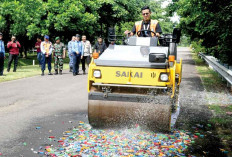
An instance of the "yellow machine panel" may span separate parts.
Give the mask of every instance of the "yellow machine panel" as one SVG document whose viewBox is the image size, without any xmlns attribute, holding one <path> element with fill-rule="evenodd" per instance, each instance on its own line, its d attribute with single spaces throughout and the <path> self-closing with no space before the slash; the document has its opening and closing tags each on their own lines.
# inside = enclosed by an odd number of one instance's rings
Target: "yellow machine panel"
<svg viewBox="0 0 232 157">
<path fill-rule="evenodd" d="M 124 84 L 142 85 L 151 86 L 165 86 L 169 85 L 169 82 L 161 82 L 160 79 L 160 74 L 163 73 L 167 73 L 169 74 L 170 69 L 155 69 L 135 68 L 115 67 L 106 67 L 96 66 L 90 70 L 89 73 L 92 73 L 89 78 L 90 80 L 95 82 L 96 83 L 101 83 Z M 101 78 L 95 78 L 93 75 L 93 74 L 95 70 L 97 70 L 101 71 Z"/>
</svg>

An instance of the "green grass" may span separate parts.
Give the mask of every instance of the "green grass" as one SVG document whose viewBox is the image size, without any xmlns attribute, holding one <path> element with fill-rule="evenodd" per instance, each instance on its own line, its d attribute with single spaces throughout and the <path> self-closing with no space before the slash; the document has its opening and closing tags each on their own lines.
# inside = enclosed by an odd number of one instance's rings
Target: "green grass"
<svg viewBox="0 0 232 157">
<path fill-rule="evenodd" d="M 225 106 L 211 105 L 210 104 L 210 109 L 215 111 L 217 114 L 226 114 L 226 112 L 232 112 L 232 105 L 228 105 L 227 107 L 227 105 Z"/>
<path fill-rule="evenodd" d="M 38 75 L 42 74 L 41 73 L 41 69 L 38 64 L 36 53 L 34 54 L 28 54 L 28 59 L 20 58 L 19 59 L 18 63 L 17 72 L 12 72 L 13 70 L 13 62 L 11 66 L 11 71 L 9 72 L 6 71 L 8 62 L 8 54 L 6 57 L 4 64 L 4 76 L 0 77 L 0 82 L 2 82 L 14 80 L 30 77 Z M 69 60 L 67 56 L 66 59 L 64 61 L 64 69 L 68 69 L 69 67 L 68 62 L 69 64 Z M 54 71 L 54 62 L 52 62 L 52 67 Z M 35 64 L 33 67 L 33 60 L 35 60 Z M 47 69 L 47 64 L 46 66 L 46 71 Z"/>
<path fill-rule="evenodd" d="M 217 132 L 219 137 L 224 145 L 225 145 L 226 149 L 228 149 L 230 153 L 229 155 L 231 155 L 232 149 L 232 116 L 228 113 L 232 111 L 232 104 L 223 105 L 219 104 L 214 104 L 212 105 L 208 105 L 209 109 L 213 112 L 214 116 L 210 119 L 210 123 L 215 126 Z M 208 67 L 204 61 L 198 57 L 196 53 L 193 53 L 193 58 L 197 66 L 197 70 L 201 77 L 203 85 L 207 92 L 214 92 L 225 93 L 226 90 L 228 90 L 225 83 L 223 82 L 216 72 L 209 68 Z M 212 99 L 214 98 L 209 98 Z"/>
<path fill-rule="evenodd" d="M 204 61 L 197 56 L 197 54 L 193 53 L 193 58 L 197 66 L 197 70 L 201 77 L 202 81 L 203 84 L 206 90 L 206 91 L 211 92 L 221 92 L 225 91 L 226 86 L 222 80 L 221 79 L 216 72 L 209 68 Z"/>
</svg>

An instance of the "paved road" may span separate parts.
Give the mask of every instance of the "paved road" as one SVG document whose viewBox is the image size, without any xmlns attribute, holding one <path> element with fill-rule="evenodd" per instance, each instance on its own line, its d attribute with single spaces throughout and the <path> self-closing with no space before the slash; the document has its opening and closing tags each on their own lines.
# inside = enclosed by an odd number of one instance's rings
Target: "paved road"
<svg viewBox="0 0 232 157">
<path fill-rule="evenodd" d="M 0 152 L 5 156 L 23 156 L 28 157 L 39 156 L 32 153 L 42 145 L 47 145 L 47 138 L 50 136 L 54 136 L 61 137 L 63 132 L 78 124 L 79 121 L 88 122 L 87 117 L 87 75 L 82 75 L 74 77 L 68 72 L 61 76 L 48 76 L 40 77 L 40 76 L 14 81 L 2 83 L 0 85 L 1 90 L 0 95 Z M 180 95 L 181 113 L 178 119 L 177 127 L 186 127 L 182 124 L 189 122 L 208 119 L 210 114 L 201 114 L 204 113 L 209 113 L 207 109 L 204 105 L 204 90 L 202 86 L 201 81 L 196 71 L 189 49 L 183 48 L 179 48 L 179 57 L 183 58 L 184 62 L 183 69 L 183 79 L 180 90 Z M 36 129 L 36 127 L 41 127 L 40 129 Z"/>
<path fill-rule="evenodd" d="M 179 127 L 182 129 L 187 129 L 192 126 L 188 125 L 199 124 L 202 122 L 206 122 L 210 117 L 211 113 L 206 105 L 208 103 L 206 100 L 206 93 L 201 81 L 201 79 L 198 73 L 196 68 L 195 63 L 192 58 L 192 54 L 189 51 L 189 49 L 183 48 L 179 48 L 179 58 L 182 58 L 183 60 L 182 82 L 180 88 L 180 103 L 181 109 L 180 111 L 181 113 L 178 118 L 177 123 L 177 127 Z"/>
<path fill-rule="evenodd" d="M 1 90 L 0 95 L 0 151 L 3 155 L 10 156 L 20 156 L 21 150 L 23 156 L 29 157 L 33 156 L 31 149 L 33 146 L 39 148 L 39 145 L 49 136 L 61 135 L 64 130 L 78 122 L 80 120 L 87 121 L 86 111 L 87 112 L 87 75 L 80 75 L 73 78 L 72 74 L 67 72 L 60 76 L 45 76 L 43 77 L 39 76 L 25 79 L 2 83 L 0 85 Z M 42 127 L 39 130 L 35 127 Z"/>
</svg>

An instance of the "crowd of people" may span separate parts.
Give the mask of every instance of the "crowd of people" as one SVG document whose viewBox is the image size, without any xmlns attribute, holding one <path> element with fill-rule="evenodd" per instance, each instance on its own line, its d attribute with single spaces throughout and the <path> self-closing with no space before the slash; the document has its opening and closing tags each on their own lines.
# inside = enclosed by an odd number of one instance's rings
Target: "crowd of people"
<svg viewBox="0 0 232 157">
<path fill-rule="evenodd" d="M 57 75 L 59 74 L 62 75 L 64 60 L 67 54 L 69 59 L 69 72 L 73 72 L 73 76 L 79 75 L 79 66 L 81 63 L 82 67 L 83 74 L 86 74 L 86 64 L 89 65 L 91 61 L 92 56 L 92 52 L 96 52 L 100 55 L 105 51 L 107 47 L 102 38 L 98 37 L 96 44 L 92 47 L 90 42 L 85 35 L 80 36 L 79 34 L 74 35 L 76 36 L 72 36 L 71 41 L 68 42 L 67 48 L 63 42 L 62 44 L 60 36 L 55 38 L 55 43 L 52 43 L 48 35 L 44 36 L 43 42 L 40 37 L 37 38 L 37 42 L 35 43 L 35 47 L 37 51 L 37 59 L 42 72 L 40 76 L 45 76 L 46 63 L 48 67 L 48 75 L 53 75 L 52 70 L 52 59 L 54 59 L 54 74 Z M 14 67 L 13 72 L 16 72 L 17 68 L 19 52 L 21 47 L 20 43 L 16 40 L 16 36 L 12 36 L 11 40 L 7 44 L 7 48 L 9 52 L 9 57 L 7 69 L 7 72 L 10 72 L 12 62 L 14 61 Z M 0 76 L 3 76 L 4 66 L 4 61 L 6 58 L 6 52 L 2 33 L 0 33 Z M 67 49 L 67 53 L 66 52 Z"/>
</svg>

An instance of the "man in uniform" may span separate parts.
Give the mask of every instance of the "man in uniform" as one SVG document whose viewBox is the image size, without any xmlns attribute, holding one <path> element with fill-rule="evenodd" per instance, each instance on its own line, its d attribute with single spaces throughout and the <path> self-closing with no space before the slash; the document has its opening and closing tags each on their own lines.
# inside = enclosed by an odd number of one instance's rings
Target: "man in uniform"
<svg viewBox="0 0 232 157">
<path fill-rule="evenodd" d="M 69 60 L 69 65 L 70 69 L 69 72 L 73 72 L 73 60 L 72 47 L 72 42 L 73 44 L 76 40 L 76 37 L 74 36 L 73 35 L 71 41 L 68 42 L 68 54 L 70 61 Z"/>
<path fill-rule="evenodd" d="M 44 72 L 46 65 L 46 63 L 47 61 L 49 73 L 48 75 L 52 75 L 51 71 L 52 67 L 51 66 L 51 62 L 52 58 L 51 57 L 52 51 L 53 47 L 52 49 L 52 44 L 49 40 L 49 36 L 47 35 L 45 35 L 44 40 L 41 44 L 40 49 L 41 47 L 42 57 L 42 67 L 41 65 L 42 74 L 40 75 L 44 76 Z"/>
<path fill-rule="evenodd" d="M 134 26 L 132 30 L 133 31 L 125 31 L 126 36 L 128 33 L 131 36 L 136 35 L 140 37 L 153 37 L 155 36 L 160 37 L 160 35 L 162 32 L 162 30 L 160 26 L 158 21 L 156 20 L 151 20 L 150 15 L 151 17 L 151 11 L 149 7 L 147 6 L 146 6 L 141 9 L 143 20 L 141 21 L 137 21 Z"/>
<path fill-rule="evenodd" d="M 59 70 L 59 74 L 61 75 L 62 75 L 63 65 L 63 60 L 65 57 L 65 47 L 63 43 L 61 42 L 60 41 L 60 37 L 56 37 L 55 39 L 56 43 L 54 45 L 53 50 L 53 54 L 55 62 L 54 63 L 55 75 L 57 75 L 58 73 L 58 68 Z"/>
<path fill-rule="evenodd" d="M 72 46 L 73 62 L 73 76 L 79 75 L 79 66 L 81 58 L 82 55 L 83 57 L 83 48 L 82 44 L 80 40 L 80 36 L 78 33 L 76 36 L 76 42 L 72 43 L 72 45 L 70 46 Z"/>
</svg>

